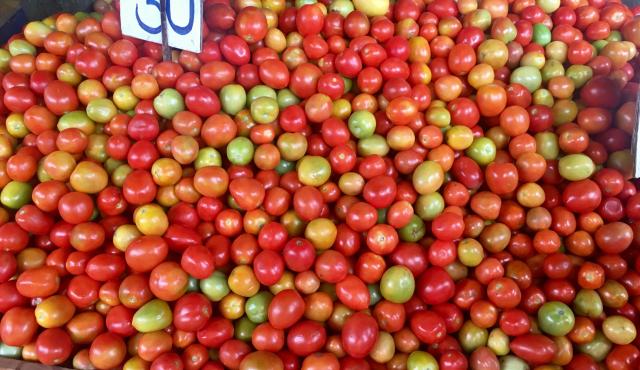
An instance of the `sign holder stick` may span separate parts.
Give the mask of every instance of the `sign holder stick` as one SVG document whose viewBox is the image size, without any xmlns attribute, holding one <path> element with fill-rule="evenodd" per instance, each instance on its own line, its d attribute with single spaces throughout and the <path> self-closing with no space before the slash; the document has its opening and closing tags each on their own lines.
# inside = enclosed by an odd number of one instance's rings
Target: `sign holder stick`
<svg viewBox="0 0 640 370">
<path fill-rule="evenodd" d="M 162 43 L 163 61 L 171 61 L 171 48 L 168 43 L 167 21 L 166 8 L 166 0 L 160 0 L 161 25 Z"/>
</svg>

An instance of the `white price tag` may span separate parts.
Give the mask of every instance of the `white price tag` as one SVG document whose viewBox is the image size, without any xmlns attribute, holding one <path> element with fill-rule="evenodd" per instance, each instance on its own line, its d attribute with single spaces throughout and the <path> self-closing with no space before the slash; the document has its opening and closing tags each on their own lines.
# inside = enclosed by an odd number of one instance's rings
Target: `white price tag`
<svg viewBox="0 0 640 370">
<path fill-rule="evenodd" d="M 197 53 L 201 52 L 202 39 L 203 4 L 201 0 L 166 0 L 166 31 L 169 46 L 179 49 L 191 51 Z M 162 43 L 161 0 L 122 0 L 120 4 L 121 30 L 123 34 L 129 36 L 152 42 Z"/>
</svg>

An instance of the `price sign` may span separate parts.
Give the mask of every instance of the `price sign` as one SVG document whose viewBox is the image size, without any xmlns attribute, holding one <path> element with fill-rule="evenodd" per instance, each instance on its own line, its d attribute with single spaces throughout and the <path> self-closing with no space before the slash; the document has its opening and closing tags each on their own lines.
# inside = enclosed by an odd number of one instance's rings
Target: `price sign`
<svg viewBox="0 0 640 370">
<path fill-rule="evenodd" d="M 120 4 L 122 34 L 152 42 L 163 43 L 163 33 L 165 34 L 168 46 L 197 53 L 201 52 L 203 8 L 202 0 L 122 0 Z M 164 9 L 164 20 L 162 14 Z"/>
</svg>

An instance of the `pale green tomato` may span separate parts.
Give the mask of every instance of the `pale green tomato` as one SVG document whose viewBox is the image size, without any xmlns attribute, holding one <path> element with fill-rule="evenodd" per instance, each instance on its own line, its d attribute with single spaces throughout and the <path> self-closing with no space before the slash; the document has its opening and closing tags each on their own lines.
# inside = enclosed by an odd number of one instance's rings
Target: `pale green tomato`
<svg viewBox="0 0 640 370">
<path fill-rule="evenodd" d="M 491 13 L 486 9 L 477 9 L 468 14 L 468 21 L 466 22 L 470 26 L 476 27 L 484 31 L 488 29 L 491 25 L 492 19 Z M 467 17 L 464 18 L 467 20 Z"/>
<path fill-rule="evenodd" d="M 129 173 L 133 172 L 132 168 L 126 164 L 122 164 L 122 165 L 116 168 L 113 172 L 111 176 L 111 182 L 115 185 L 119 187 L 122 187 L 125 180 Z"/>
<path fill-rule="evenodd" d="M 584 65 L 571 65 L 566 69 L 565 75 L 571 79 L 574 83 L 576 89 L 582 87 L 585 83 L 591 79 L 593 75 L 593 71 L 591 67 Z"/>
<path fill-rule="evenodd" d="M 538 89 L 541 85 L 542 81 L 542 77 L 539 69 L 531 66 L 523 66 L 515 69 L 512 73 L 510 77 L 510 82 L 520 84 L 524 86 L 531 92 L 533 92 Z"/>
<path fill-rule="evenodd" d="M 542 156 L 547 160 L 552 160 L 557 158 L 559 154 L 559 149 L 557 135 L 552 132 L 540 132 L 535 135 L 536 145 L 536 152 Z"/>
<path fill-rule="evenodd" d="M 594 339 L 590 342 L 583 344 L 577 345 L 577 349 L 581 352 L 587 354 L 593 358 L 597 362 L 603 361 L 611 350 L 613 345 L 609 339 L 604 335 L 602 331 L 598 330 L 597 329 Z"/>
<path fill-rule="evenodd" d="M 28 183 L 16 181 L 11 181 L 6 184 L 0 193 L 0 202 L 6 207 L 12 209 L 18 209 L 27 204 L 31 201 L 32 186 Z"/>
<path fill-rule="evenodd" d="M 356 138 L 361 139 L 369 137 L 373 135 L 375 131 L 376 125 L 376 120 L 373 114 L 367 111 L 361 110 L 352 113 L 348 121 L 348 126 L 350 131 Z"/>
<path fill-rule="evenodd" d="M 500 358 L 500 370 L 530 370 L 529 365 L 524 361 L 518 357 L 512 355 L 508 355 Z"/>
<path fill-rule="evenodd" d="M 276 92 L 272 88 L 265 85 L 257 85 L 252 87 L 247 94 L 247 104 L 250 106 L 257 99 L 261 97 L 267 97 L 276 100 L 277 96 Z"/>
<path fill-rule="evenodd" d="M 101 123 L 107 123 L 118 113 L 118 109 L 110 99 L 102 98 L 94 99 L 89 102 L 86 109 L 87 115 L 90 119 L 96 122 Z"/>
<path fill-rule="evenodd" d="M 162 91 L 159 95 L 154 98 L 153 102 L 153 106 L 157 113 L 162 117 L 167 119 L 171 119 L 179 112 L 185 110 L 184 100 L 181 94 L 176 90 L 171 88 L 167 88 Z"/>
<path fill-rule="evenodd" d="M 233 164 L 238 165 L 247 165 L 252 161 L 254 153 L 254 147 L 252 142 L 248 138 L 242 137 L 236 137 L 227 145 L 226 152 L 228 160 Z"/>
<path fill-rule="evenodd" d="M 91 120 L 85 111 L 73 111 L 64 114 L 58 121 L 57 126 L 58 131 L 62 131 L 69 128 L 76 128 L 84 132 L 85 134 L 90 135 L 94 133 L 96 128 L 94 120 Z"/>
<path fill-rule="evenodd" d="M 141 306 L 135 313 L 132 320 L 132 325 L 138 332 L 146 333 L 166 329 L 171 323 L 173 318 L 171 309 L 168 304 L 168 303 L 159 299 L 154 299 Z"/>
<path fill-rule="evenodd" d="M 590 318 L 599 318 L 603 311 L 603 304 L 601 299 L 599 295 L 595 290 L 585 289 L 581 289 L 576 295 L 573 302 L 573 306 L 576 314 L 582 316 L 586 316 Z"/>
<path fill-rule="evenodd" d="M 12 137 L 21 139 L 28 135 L 30 132 L 25 124 L 24 119 L 24 115 L 21 113 L 12 113 L 6 117 L 5 124 L 7 131 Z"/>
<path fill-rule="evenodd" d="M 465 152 L 467 156 L 468 156 L 481 166 L 485 166 L 489 164 L 494 161 L 496 154 L 496 146 L 494 142 L 490 139 L 486 137 L 475 137 L 471 146 L 468 147 Z"/>
<path fill-rule="evenodd" d="M 622 35 L 619 30 L 611 30 L 609 36 L 605 39 L 610 42 L 613 41 L 622 41 L 623 39 Z"/>
<path fill-rule="evenodd" d="M 385 299 L 394 303 L 405 303 L 412 297 L 415 289 L 415 281 L 412 273 L 406 266 L 397 265 L 389 268 L 383 275 L 380 282 L 380 293 Z"/>
<path fill-rule="evenodd" d="M 268 317 L 268 308 L 273 296 L 270 292 L 266 291 L 262 291 L 247 299 L 245 303 L 245 312 L 249 320 L 255 323 L 259 324 L 267 321 Z"/>
<path fill-rule="evenodd" d="M 357 146 L 358 154 L 363 157 L 371 155 L 378 155 L 383 157 L 387 155 L 390 149 L 387 142 L 385 138 L 377 134 L 372 135 L 372 136 L 358 140 Z"/>
<path fill-rule="evenodd" d="M 539 105 L 543 105 L 551 108 L 553 106 L 554 102 L 554 98 L 550 91 L 544 88 L 540 88 L 533 93 L 533 104 Z"/>
<path fill-rule="evenodd" d="M 275 98 L 268 97 L 262 96 L 263 97 L 258 97 L 251 103 L 250 107 L 251 115 L 255 122 L 265 124 L 270 123 L 276 120 L 278 116 L 279 112 L 278 104 Z"/>
<path fill-rule="evenodd" d="M 418 216 L 422 219 L 426 221 L 430 221 L 434 219 L 441 214 L 444 209 L 445 205 L 444 199 L 439 192 L 434 192 L 426 194 L 419 196 L 415 205 L 415 211 Z"/>
<path fill-rule="evenodd" d="M 510 341 L 509 337 L 499 328 L 493 328 L 490 333 L 487 341 L 487 345 L 496 355 L 501 356 L 508 354 L 510 351 L 509 345 Z"/>
<path fill-rule="evenodd" d="M 277 98 L 278 104 L 281 110 L 282 109 L 288 107 L 288 106 L 298 104 L 301 100 L 287 88 L 284 89 L 280 90 L 277 93 Z"/>
<path fill-rule="evenodd" d="M 583 154 L 571 154 L 561 158 L 558 163 L 559 172 L 562 177 L 570 181 L 580 181 L 588 178 L 595 172 L 595 165 L 591 158 Z"/>
<path fill-rule="evenodd" d="M 561 0 L 536 0 L 536 5 L 540 7 L 545 13 L 550 14 L 554 12 L 559 8 L 561 4 Z"/>
<path fill-rule="evenodd" d="M 488 333 L 486 329 L 481 328 L 477 326 L 470 320 L 469 320 L 464 323 L 459 332 L 458 337 L 460 343 L 462 348 L 465 352 L 469 353 L 478 348 L 486 345 L 488 338 Z"/>
<path fill-rule="evenodd" d="M 199 283 L 200 289 L 204 295 L 212 301 L 217 302 L 226 296 L 230 291 L 227 282 L 227 278 L 222 272 L 218 271 L 214 271 L 208 278 L 201 279 Z"/>
<path fill-rule="evenodd" d="M 10 346 L 4 343 L 0 343 L 0 357 L 3 357 L 17 359 L 21 359 L 22 351 L 22 347 L 16 346 Z"/>
<path fill-rule="evenodd" d="M 542 80 L 544 83 L 548 82 L 551 78 L 565 75 L 565 69 L 561 62 L 551 59 L 546 61 L 542 68 L 540 72 L 541 74 Z"/>
<path fill-rule="evenodd" d="M 340 13 L 343 17 L 347 17 L 347 15 L 354 11 L 354 6 L 351 0 L 335 0 L 330 3 L 329 7 L 329 11 L 332 12 L 336 12 Z"/>
<path fill-rule="evenodd" d="M 89 136 L 89 142 L 86 150 L 85 151 L 85 155 L 90 158 L 96 161 L 101 163 L 107 160 L 108 156 L 106 152 L 106 147 L 108 138 L 107 135 L 101 134 L 93 134 Z"/>
<path fill-rule="evenodd" d="M 550 29 L 545 26 L 544 24 L 540 23 L 535 23 L 533 29 L 533 42 L 543 46 L 547 45 L 551 41 L 552 37 Z"/>
<path fill-rule="evenodd" d="M 36 47 L 27 41 L 23 39 L 17 39 L 10 42 L 8 46 L 11 56 L 15 56 L 25 54 L 36 55 Z"/>
<path fill-rule="evenodd" d="M 413 351 L 409 356 L 407 360 L 407 370 L 438 370 L 439 366 L 437 361 L 432 355 L 427 352 L 421 351 Z"/>
<path fill-rule="evenodd" d="M 524 54 L 520 60 L 520 66 L 526 66 L 533 67 L 539 70 L 542 69 L 545 64 L 546 60 L 545 54 L 538 51 L 528 52 Z"/>
<path fill-rule="evenodd" d="M 231 84 L 223 87 L 220 91 L 219 97 L 221 102 L 222 108 L 227 114 L 234 115 L 241 111 L 245 107 L 247 99 L 246 93 L 244 89 L 241 85 L 237 84 Z"/>
<path fill-rule="evenodd" d="M 203 167 L 212 166 L 218 166 L 218 167 L 222 165 L 222 158 L 219 152 L 215 148 L 209 147 L 204 148 L 200 149 L 196 158 L 194 168 L 199 169 Z"/>
</svg>

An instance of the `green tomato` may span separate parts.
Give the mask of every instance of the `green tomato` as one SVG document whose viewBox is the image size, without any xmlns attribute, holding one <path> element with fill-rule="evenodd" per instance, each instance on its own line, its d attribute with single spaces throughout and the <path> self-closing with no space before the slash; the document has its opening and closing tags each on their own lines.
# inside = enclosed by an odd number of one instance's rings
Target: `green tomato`
<svg viewBox="0 0 640 370">
<path fill-rule="evenodd" d="M 429 194 L 420 195 L 417 201 L 415 207 L 416 214 L 422 219 L 426 221 L 430 221 L 434 219 L 443 212 L 445 206 L 445 202 L 443 196 L 438 192 L 427 193 Z"/>
<path fill-rule="evenodd" d="M 394 303 L 405 303 L 412 297 L 415 289 L 415 281 L 412 272 L 406 267 L 401 265 L 397 265 L 391 267 L 385 271 L 380 282 L 380 292 L 385 299 Z"/>
<path fill-rule="evenodd" d="M 297 104 L 300 102 L 300 99 L 287 88 L 280 90 L 277 93 L 277 99 L 280 109 L 283 109 L 289 106 Z"/>
<path fill-rule="evenodd" d="M 599 54 L 604 47 L 610 42 L 606 40 L 597 40 L 592 42 L 592 45 L 596 52 L 597 53 Z"/>
<path fill-rule="evenodd" d="M 413 215 L 408 223 L 402 228 L 398 229 L 398 233 L 401 240 L 405 242 L 417 242 L 421 240 L 425 236 L 426 232 L 426 227 L 424 222 L 418 215 Z"/>
<path fill-rule="evenodd" d="M 257 85 L 252 87 L 247 94 L 247 103 L 249 106 L 257 99 L 261 97 L 267 97 L 272 99 L 277 100 L 277 93 L 272 88 L 265 85 Z"/>
<path fill-rule="evenodd" d="M 552 107 L 554 104 L 554 98 L 550 91 L 544 88 L 540 88 L 533 93 L 533 103 L 537 105 L 543 105 L 548 107 Z"/>
<path fill-rule="evenodd" d="M 110 176 L 114 171 L 123 164 L 124 164 L 124 162 L 117 160 L 114 159 L 110 157 L 104 162 L 104 167 L 107 172 Z"/>
<path fill-rule="evenodd" d="M 12 209 L 18 209 L 27 204 L 31 201 L 32 186 L 28 183 L 21 182 L 17 181 L 11 181 L 6 184 L 0 193 L 0 202 L 5 206 Z"/>
<path fill-rule="evenodd" d="M 330 3 L 329 7 L 329 11 L 332 12 L 336 12 L 340 13 L 343 17 L 347 17 L 347 15 L 354 11 L 354 6 L 351 0 L 335 0 Z"/>
<path fill-rule="evenodd" d="M 558 41 L 553 41 L 545 46 L 545 55 L 548 61 L 552 61 L 562 63 L 566 62 L 568 47 L 564 42 Z M 544 80 L 544 72 L 543 74 L 543 82 Z M 563 72 L 565 67 L 562 67 Z"/>
<path fill-rule="evenodd" d="M 563 336 L 569 333 L 573 328 L 575 324 L 575 318 L 573 312 L 570 307 L 563 303 L 558 301 L 550 301 L 552 302 L 547 302 L 540 307 L 537 314 L 538 320 L 538 325 L 541 330 L 546 333 L 555 336 Z"/>
<path fill-rule="evenodd" d="M 214 271 L 210 276 L 204 279 L 201 279 L 199 283 L 200 289 L 204 295 L 208 297 L 211 301 L 218 302 L 227 295 L 230 291 L 227 281 L 227 277 L 223 273 L 219 271 Z"/>
<path fill-rule="evenodd" d="M 358 140 L 357 146 L 358 154 L 363 157 L 371 155 L 378 155 L 383 157 L 387 155 L 390 149 L 387 142 L 385 138 L 377 134 L 372 135 L 372 136 Z"/>
<path fill-rule="evenodd" d="M 301 183 L 305 185 L 316 186 L 316 187 L 324 184 L 329 180 L 331 173 L 331 167 L 329 162 L 324 157 L 318 156 L 304 156 L 298 163 L 297 174 L 298 172 L 298 178 Z"/>
<path fill-rule="evenodd" d="M 562 76 L 566 73 L 564 67 L 561 62 L 551 59 L 546 61 L 540 72 L 542 78 L 542 82 L 546 83 L 547 82 L 554 77 Z"/>
<path fill-rule="evenodd" d="M 134 94 L 130 86 L 125 85 L 117 88 L 113 93 L 112 99 L 115 105 L 122 111 L 131 111 L 135 108 L 138 103 L 140 99 Z"/>
<path fill-rule="evenodd" d="M 73 111 L 64 114 L 58 121 L 57 126 L 58 131 L 62 131 L 69 128 L 76 128 L 84 132 L 85 134 L 90 135 L 94 133 L 96 129 L 95 121 L 91 120 L 85 111 Z"/>
<path fill-rule="evenodd" d="M 385 224 L 387 219 L 387 213 L 388 209 L 386 208 L 380 208 L 382 209 L 377 209 L 377 224 Z"/>
<path fill-rule="evenodd" d="M 230 162 L 235 165 L 245 165 L 249 164 L 252 160 L 254 155 L 254 147 L 252 141 L 245 137 L 236 137 L 227 145 L 226 152 L 227 157 Z"/>
<path fill-rule="evenodd" d="M 437 360 L 430 354 L 426 352 L 422 351 L 413 351 L 409 356 L 407 360 L 406 369 L 409 370 L 438 370 L 439 366 Z"/>
<path fill-rule="evenodd" d="M 468 353 L 472 352 L 476 349 L 480 347 L 485 346 L 488 340 L 488 333 L 486 329 L 481 328 L 477 326 L 470 320 L 469 320 L 464 323 L 459 332 L 458 337 L 460 343 L 463 350 Z"/>
<path fill-rule="evenodd" d="M 25 54 L 29 54 L 35 56 L 37 51 L 35 46 L 23 39 L 17 39 L 10 42 L 8 46 L 9 52 L 11 56 L 15 56 Z"/>
<path fill-rule="evenodd" d="M 234 330 L 234 335 L 236 339 L 247 342 L 251 341 L 252 337 L 252 333 L 257 326 L 257 324 L 248 319 L 246 315 L 235 321 Z"/>
<path fill-rule="evenodd" d="M 146 333 L 166 329 L 172 322 L 172 312 L 168 303 L 159 299 L 154 299 L 141 306 L 135 313 L 132 320 L 132 325 L 138 332 Z"/>
<path fill-rule="evenodd" d="M 477 9 L 468 14 L 468 24 L 471 26 L 476 27 L 484 31 L 488 29 L 491 25 L 492 21 L 492 16 L 490 12 L 486 9 Z"/>
<path fill-rule="evenodd" d="M 198 154 L 195 161 L 195 169 L 199 169 L 203 167 L 214 166 L 218 166 L 218 167 L 222 165 L 222 158 L 219 152 L 214 148 L 210 147 L 206 147 L 199 150 Z"/>
<path fill-rule="evenodd" d="M 108 99 L 104 98 L 96 99 L 90 101 L 86 108 L 87 116 L 92 120 L 99 123 L 106 123 L 110 121 L 118 112 L 118 110 L 112 101 Z"/>
<path fill-rule="evenodd" d="M 9 51 L 3 48 L 0 48 L 0 72 L 5 73 L 9 71 L 10 71 L 9 63 L 11 58 L 11 55 Z"/>
<path fill-rule="evenodd" d="M 623 39 L 623 37 L 620 31 L 618 30 L 611 30 L 608 37 L 605 39 L 610 42 L 613 41 L 622 41 Z"/>
<path fill-rule="evenodd" d="M 612 348 L 612 344 L 601 331 L 597 329 L 594 339 L 590 342 L 578 345 L 577 348 L 580 352 L 587 354 L 593 358 L 596 362 L 600 362 L 604 360 Z"/>
<path fill-rule="evenodd" d="M 484 257 L 484 250 L 482 244 L 475 239 L 471 238 L 465 238 L 458 243 L 457 252 L 458 258 L 462 264 L 468 267 L 474 267 L 478 265 L 483 261 Z"/>
<path fill-rule="evenodd" d="M 518 357 L 512 355 L 508 355 L 500 358 L 500 370 L 530 370 L 529 365 L 524 361 Z"/>
<path fill-rule="evenodd" d="M 489 334 L 487 342 L 487 347 L 493 351 L 496 355 L 501 356 L 508 354 L 510 351 L 509 345 L 510 341 L 509 337 L 499 328 L 493 328 Z"/>
<path fill-rule="evenodd" d="M 153 106 L 157 113 L 162 117 L 166 119 L 171 119 L 179 112 L 185 110 L 184 100 L 181 94 L 176 90 L 171 88 L 167 88 L 162 91 L 159 95 L 154 98 L 153 102 Z"/>
<path fill-rule="evenodd" d="M 561 158 L 558 163 L 559 172 L 562 177 L 570 181 L 580 181 L 588 178 L 595 172 L 595 165 L 591 158 L 583 154 L 571 154 Z"/>
<path fill-rule="evenodd" d="M 245 107 L 247 99 L 246 93 L 242 85 L 236 84 L 231 84 L 223 87 L 220 91 L 219 97 L 221 102 L 222 108 L 227 114 L 234 115 L 241 111 Z"/>
<path fill-rule="evenodd" d="M 559 8 L 561 4 L 561 0 L 536 0 L 536 5 L 540 7 L 545 13 L 550 14 L 554 12 Z"/>
<path fill-rule="evenodd" d="M 367 286 L 369 293 L 370 298 L 370 302 L 369 305 L 371 306 L 375 306 L 382 298 L 381 292 L 379 286 L 376 284 L 368 284 Z"/>
<path fill-rule="evenodd" d="M 512 73 L 510 77 L 510 83 L 518 83 L 524 86 L 531 92 L 533 92 L 538 89 L 541 85 L 542 81 L 542 77 L 539 69 L 531 66 L 523 66 L 515 69 Z"/>
<path fill-rule="evenodd" d="M 294 162 L 287 161 L 283 159 L 281 159 L 275 169 L 278 174 L 281 175 L 290 172 L 295 169 L 295 165 Z"/>
<path fill-rule="evenodd" d="M 432 106 L 427 109 L 425 116 L 426 122 L 440 128 L 444 128 L 449 126 L 451 122 L 451 115 L 448 109 L 444 107 L 438 106 Z"/>
<path fill-rule="evenodd" d="M 540 132 L 535 135 L 536 145 L 536 152 L 542 156 L 547 160 L 552 160 L 557 158 L 559 154 L 559 149 L 557 135 L 552 132 Z"/>
<path fill-rule="evenodd" d="M 245 303 L 245 312 L 249 320 L 257 324 L 259 324 L 267 321 L 268 317 L 267 314 L 269 305 L 273 297 L 271 293 L 267 291 L 262 291 L 247 299 Z"/>
<path fill-rule="evenodd" d="M 538 44 L 544 46 L 551 42 L 552 37 L 551 32 L 544 24 L 540 23 L 536 23 L 533 27 L 533 42 Z"/>
<path fill-rule="evenodd" d="M 586 316 L 590 318 L 596 318 L 600 317 L 603 311 L 603 304 L 601 299 L 599 295 L 595 290 L 585 289 L 581 289 L 576 295 L 573 302 L 574 309 L 576 314 L 582 316 Z"/>
<path fill-rule="evenodd" d="M 593 77 L 593 71 L 591 67 L 584 65 L 571 65 L 566 69 L 565 75 L 571 79 L 574 83 L 576 89 L 580 88 L 588 81 Z"/>
<path fill-rule="evenodd" d="M 356 138 L 361 139 L 369 137 L 373 135 L 375 131 L 376 125 L 376 121 L 375 117 L 371 112 L 367 111 L 361 110 L 352 113 L 348 121 L 348 126 L 349 130 Z"/>
<path fill-rule="evenodd" d="M 199 280 L 191 276 L 189 276 L 187 287 L 187 292 L 198 292 L 200 291 L 199 286 Z"/>
<path fill-rule="evenodd" d="M 496 156 L 496 146 L 494 142 L 490 139 L 486 137 L 476 137 L 470 147 L 466 149 L 465 153 L 468 156 L 481 166 L 485 166 L 493 162 Z"/>
<path fill-rule="evenodd" d="M 298 8 L 299 8 L 305 5 L 309 4 L 313 4 L 317 3 L 317 0 L 295 0 L 295 7 Z"/>
<path fill-rule="evenodd" d="M 24 119 L 24 115 L 21 113 L 12 113 L 5 119 L 5 126 L 8 132 L 12 137 L 21 139 L 27 136 L 30 132 L 25 124 Z"/>
<path fill-rule="evenodd" d="M 22 353 L 22 347 L 16 346 L 10 346 L 4 343 L 0 343 L 0 357 L 3 357 L 17 359 L 21 359 Z"/>
<path fill-rule="evenodd" d="M 126 178 L 133 170 L 131 167 L 126 164 L 122 164 L 122 165 L 116 168 L 113 172 L 111 176 L 111 180 L 113 184 L 119 187 L 122 187 L 124 182 Z"/>
<path fill-rule="evenodd" d="M 276 120 L 278 116 L 279 112 L 278 104 L 275 98 L 267 97 L 258 97 L 250 104 L 251 115 L 255 122 L 265 124 L 270 123 Z"/>
</svg>

